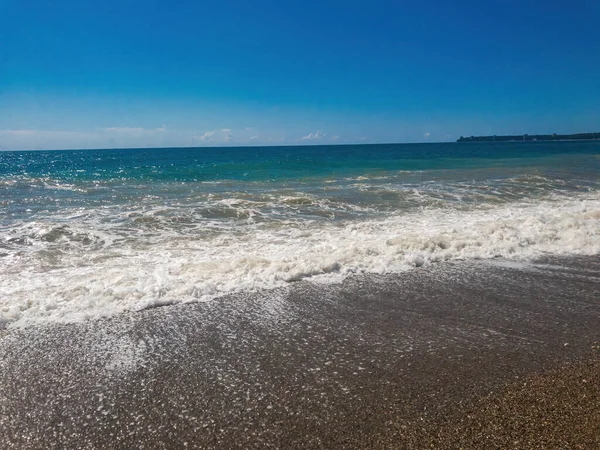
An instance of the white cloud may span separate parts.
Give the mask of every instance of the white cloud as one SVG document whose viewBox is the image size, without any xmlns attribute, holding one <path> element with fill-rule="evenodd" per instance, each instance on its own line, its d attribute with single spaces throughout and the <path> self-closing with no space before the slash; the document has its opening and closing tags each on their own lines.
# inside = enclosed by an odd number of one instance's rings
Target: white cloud
<svg viewBox="0 0 600 450">
<path fill-rule="evenodd" d="M 203 143 L 214 145 L 229 144 L 233 143 L 234 138 L 234 134 L 231 129 L 223 128 L 224 129 L 206 131 L 201 134 L 193 136 L 192 141 L 198 143 L 199 141 Z"/>
<path fill-rule="evenodd" d="M 309 134 L 300 141 L 297 137 L 286 138 L 283 130 L 260 130 L 254 127 L 228 128 L 217 128 L 210 130 L 176 129 L 168 128 L 164 125 L 158 128 L 130 127 L 121 126 L 99 127 L 81 130 L 40 130 L 30 129 L 4 130 L 0 129 L 0 150 L 45 150 L 54 149 L 127 148 L 162 147 L 195 146 L 269 145 L 295 144 L 302 143 L 323 143 L 337 138 L 328 136 L 325 132 L 317 131 Z"/>
<path fill-rule="evenodd" d="M 319 130 L 318 129 L 315 133 L 311 133 L 306 136 L 304 136 L 300 139 L 303 140 L 314 140 L 323 139 L 327 134 L 328 133 L 324 133 Z"/>
<path fill-rule="evenodd" d="M 139 127 L 110 127 L 79 131 L 22 129 L 18 130 L 0 130 L 0 150 L 26 150 L 102 148 L 147 147 L 164 145 L 164 139 L 167 135 L 165 125 L 160 128 L 150 129 Z"/>
<path fill-rule="evenodd" d="M 425 134 L 424 132 L 424 137 L 427 138 L 429 138 L 431 134 L 430 132 L 426 132 Z"/>
<path fill-rule="evenodd" d="M 142 127 L 106 127 L 108 128 L 103 128 L 104 131 L 112 132 L 125 133 L 132 133 L 130 132 L 136 133 L 145 131 L 146 130 Z"/>
<path fill-rule="evenodd" d="M 166 131 L 166 127 L 164 125 L 161 127 L 152 129 L 140 127 L 110 127 L 102 128 L 102 130 L 106 132 L 110 132 L 126 134 L 144 134 L 144 133 L 148 134 L 164 132 Z"/>
<path fill-rule="evenodd" d="M 335 136 L 332 136 L 331 140 L 334 141 L 338 141 L 340 138 L 341 137 L 337 135 L 333 135 Z"/>
<path fill-rule="evenodd" d="M 24 129 L 22 130 L 0 130 L 0 135 L 5 136 L 17 136 L 15 137 L 23 136 L 27 137 L 28 136 L 61 137 L 62 136 L 80 136 L 89 135 L 86 133 L 74 131 L 55 131 Z"/>
<path fill-rule="evenodd" d="M 216 132 L 217 131 L 206 131 L 205 133 L 198 137 L 199 140 L 204 141 L 211 141 Z"/>
<path fill-rule="evenodd" d="M 51 130 L 45 130 L 23 129 L 21 130 L 0 130 L 0 150 L 38 150 L 63 148 L 89 148 L 97 138 L 98 133 L 90 132 Z"/>
</svg>

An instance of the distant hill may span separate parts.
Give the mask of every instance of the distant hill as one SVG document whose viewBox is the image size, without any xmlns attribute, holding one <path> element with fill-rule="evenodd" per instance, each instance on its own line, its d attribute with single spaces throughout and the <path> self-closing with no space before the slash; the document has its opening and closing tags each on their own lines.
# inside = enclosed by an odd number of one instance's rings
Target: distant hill
<svg viewBox="0 0 600 450">
<path fill-rule="evenodd" d="M 486 136 L 475 136 L 465 137 L 461 136 L 456 142 L 460 142 L 507 141 L 550 141 L 573 140 L 593 140 L 600 139 L 600 133 L 578 133 L 580 134 L 558 135 L 560 134 L 542 135 L 530 135 L 526 134 L 522 135 Z"/>
</svg>

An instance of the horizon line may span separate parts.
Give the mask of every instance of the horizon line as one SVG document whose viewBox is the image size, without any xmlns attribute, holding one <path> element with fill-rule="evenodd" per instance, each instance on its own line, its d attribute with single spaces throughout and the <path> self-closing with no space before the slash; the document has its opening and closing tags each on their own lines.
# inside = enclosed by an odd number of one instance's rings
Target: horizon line
<svg viewBox="0 0 600 450">
<path fill-rule="evenodd" d="M 362 146 L 385 145 L 411 145 L 434 144 L 456 144 L 456 141 L 428 141 L 426 142 L 394 142 L 372 143 L 338 143 L 316 144 L 294 144 L 272 145 L 229 145 L 207 146 L 183 146 L 161 147 L 108 147 L 71 148 L 35 149 L 10 149 L 0 150 L 0 152 L 19 152 L 42 151 L 81 151 L 104 150 L 129 150 L 152 149 L 215 149 L 224 148 L 228 149 L 235 148 L 255 148 L 268 147 L 272 148 L 293 147 L 317 147 L 334 146 L 338 147 L 345 146 Z"/>
</svg>

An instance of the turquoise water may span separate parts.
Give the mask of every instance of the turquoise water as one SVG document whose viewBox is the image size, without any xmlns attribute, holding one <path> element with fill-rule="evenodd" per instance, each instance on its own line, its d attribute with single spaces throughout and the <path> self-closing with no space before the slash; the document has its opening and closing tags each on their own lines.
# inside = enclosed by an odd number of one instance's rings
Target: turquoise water
<svg viewBox="0 0 600 450">
<path fill-rule="evenodd" d="M 119 182 L 139 180 L 193 182 L 227 180 L 250 181 L 303 180 L 334 178 L 402 171 L 417 171 L 535 167 L 550 167 L 565 161 L 574 169 L 586 155 L 597 170 L 600 143 L 595 141 L 567 142 L 406 144 L 337 146 L 214 148 L 142 149 L 20 152 L 4 152 L 0 159 L 0 178 L 9 179 L 16 177 L 48 177 L 65 182 Z"/>
<path fill-rule="evenodd" d="M 595 187 L 600 169 L 600 142 L 549 143 L 545 142 L 523 143 L 444 144 L 284 147 L 104 150 L 24 152 L 0 152 L 0 182 L 4 209 L 0 217 L 3 224 L 15 219 L 25 219 L 38 212 L 65 208 L 140 203 L 150 203 L 152 195 L 166 202 L 201 200 L 203 196 L 236 193 L 252 194 L 289 192 L 303 190 L 327 199 L 394 208 L 401 199 L 393 198 L 386 202 L 386 195 L 369 195 L 362 187 L 369 187 L 374 179 L 382 186 L 405 187 L 437 182 L 451 194 L 453 183 L 473 181 L 485 189 L 493 186 L 512 188 L 515 193 L 556 188 L 577 190 Z M 525 180 L 535 176 L 546 177 L 550 186 L 540 186 L 539 179 Z M 468 199 L 474 192 L 464 192 L 463 199 Z"/>
<path fill-rule="evenodd" d="M 204 300 L 234 291 L 275 287 L 303 279 L 335 283 L 352 274 L 397 272 L 445 260 L 496 257 L 531 258 L 546 254 L 588 254 L 600 251 L 600 141 L 580 142 L 472 143 L 336 146 L 0 152 L 0 316 L 16 324 L 45 320 L 81 320 L 164 303 Z"/>
</svg>

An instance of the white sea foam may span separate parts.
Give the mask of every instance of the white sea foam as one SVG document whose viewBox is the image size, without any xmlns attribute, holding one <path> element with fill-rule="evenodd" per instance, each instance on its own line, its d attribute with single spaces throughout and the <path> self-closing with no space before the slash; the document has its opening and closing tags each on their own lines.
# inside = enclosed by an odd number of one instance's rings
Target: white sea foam
<svg viewBox="0 0 600 450">
<path fill-rule="evenodd" d="M 127 238 L 121 225 L 111 229 L 112 222 L 105 217 L 90 219 L 90 215 L 72 215 L 68 228 L 56 229 L 63 225 L 43 221 L 28 223 L 4 232 L 0 238 L 0 301 L 0 321 L 9 321 L 12 326 L 23 326 L 43 322 L 68 322 L 110 316 L 123 311 L 138 310 L 163 304 L 209 300 L 227 293 L 284 286 L 291 282 L 304 279 L 320 282 L 337 282 L 354 273 L 394 273 L 444 260 L 504 258 L 512 260 L 524 260 L 547 254 L 600 254 L 600 193 L 591 192 L 577 196 L 513 203 L 479 205 L 470 209 L 433 207 L 407 210 L 386 216 L 343 221 L 282 219 L 260 222 L 245 222 L 243 227 L 211 233 L 209 220 L 189 234 L 170 229 L 138 229 L 135 238 Z M 8 244 L 12 236 L 25 236 L 29 241 L 16 250 Z M 292 204 L 314 201 L 306 197 L 298 197 Z M 226 199 L 220 205 L 235 208 L 235 202 Z M 142 216 L 144 211 L 126 212 Z M 51 253 L 46 246 L 49 241 L 53 245 Z M 223 227 L 223 222 L 215 223 L 215 227 Z M 3 254 L 3 245 L 11 248 Z M 253 209 L 247 202 L 242 208 Z"/>
</svg>

